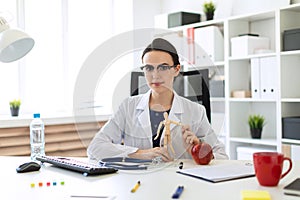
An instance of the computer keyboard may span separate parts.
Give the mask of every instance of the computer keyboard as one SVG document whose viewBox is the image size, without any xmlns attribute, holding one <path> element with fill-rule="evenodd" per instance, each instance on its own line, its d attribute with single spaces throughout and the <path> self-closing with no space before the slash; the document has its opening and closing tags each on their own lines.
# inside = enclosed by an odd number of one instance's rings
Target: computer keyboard
<svg viewBox="0 0 300 200">
<path fill-rule="evenodd" d="M 114 173 L 118 171 L 117 169 L 110 167 L 102 166 L 85 162 L 80 161 L 73 159 L 64 157 L 48 156 L 38 156 L 37 155 L 36 160 L 52 164 L 55 166 L 74 171 L 82 173 L 85 175 L 98 175 Z"/>
</svg>

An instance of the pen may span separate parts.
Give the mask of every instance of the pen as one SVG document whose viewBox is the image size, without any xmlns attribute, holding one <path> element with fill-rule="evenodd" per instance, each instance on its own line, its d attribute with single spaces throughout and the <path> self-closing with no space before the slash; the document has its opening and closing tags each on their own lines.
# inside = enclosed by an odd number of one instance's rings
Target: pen
<svg viewBox="0 0 300 200">
<path fill-rule="evenodd" d="M 125 140 L 125 133 L 122 133 L 121 136 L 121 145 L 124 145 L 125 143 L 124 138 Z"/>
<path fill-rule="evenodd" d="M 173 199 L 179 199 L 179 198 L 182 193 L 184 189 L 184 186 L 178 186 L 177 190 L 175 192 L 172 196 Z"/>
<path fill-rule="evenodd" d="M 131 191 L 133 193 L 138 189 L 141 183 L 142 182 L 138 181 Z"/>
</svg>

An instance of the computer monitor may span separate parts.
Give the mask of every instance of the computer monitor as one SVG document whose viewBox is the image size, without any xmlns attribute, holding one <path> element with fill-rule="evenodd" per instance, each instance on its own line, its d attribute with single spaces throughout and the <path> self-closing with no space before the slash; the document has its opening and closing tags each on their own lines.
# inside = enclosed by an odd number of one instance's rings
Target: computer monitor
<svg viewBox="0 0 300 200">
<path fill-rule="evenodd" d="M 208 69 L 196 69 L 198 70 L 185 71 L 181 71 L 179 76 L 175 78 L 173 87 L 177 94 L 193 101 L 201 104 L 205 107 L 207 116 L 210 123 L 211 119 L 210 97 L 209 90 L 209 82 L 208 73 L 209 73 Z M 131 96 L 146 93 L 149 89 L 143 72 L 137 71 L 133 71 L 131 74 L 131 87 L 130 85 L 131 90 L 130 92 Z"/>
</svg>

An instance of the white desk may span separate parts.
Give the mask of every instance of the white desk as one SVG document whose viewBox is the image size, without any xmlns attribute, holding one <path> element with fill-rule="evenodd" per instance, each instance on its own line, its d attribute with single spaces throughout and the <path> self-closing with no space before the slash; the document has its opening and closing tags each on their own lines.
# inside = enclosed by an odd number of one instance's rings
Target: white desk
<svg viewBox="0 0 300 200">
<path fill-rule="evenodd" d="M 116 197 L 110 199 L 123 199 L 127 200 L 138 199 L 147 199 L 152 200 L 156 199 L 163 200 L 170 199 L 178 186 L 183 185 L 184 189 L 180 199 L 193 200 L 193 199 L 218 200 L 224 199 L 237 200 L 241 200 L 240 193 L 241 190 L 265 190 L 269 191 L 273 200 L 300 199 L 296 197 L 283 195 L 282 188 L 297 177 L 300 177 L 300 161 L 295 162 L 291 173 L 284 178 L 277 187 L 263 187 L 259 185 L 255 177 L 248 178 L 218 183 L 213 183 L 176 173 L 179 161 L 175 161 L 164 168 L 160 168 L 156 170 L 142 171 L 120 171 L 114 174 L 85 177 L 78 173 L 58 168 L 53 167 L 49 164 L 45 164 L 40 171 L 21 174 L 16 173 L 16 167 L 24 162 L 29 161 L 29 157 L 0 157 L 1 167 L 0 178 L 1 182 L 0 199 L 79 199 L 81 200 L 85 198 L 71 198 L 70 195 L 91 195 Z M 141 185 L 135 193 L 130 192 L 138 180 L 141 180 Z M 193 167 L 193 161 L 188 161 L 184 160 L 184 168 Z M 210 164 L 217 164 L 220 162 L 241 162 L 239 161 L 214 161 Z M 35 187 L 31 189 L 31 183 L 35 183 Z M 37 186 L 39 182 L 43 183 L 42 187 Z M 65 185 L 60 185 L 61 180 L 65 182 Z M 46 182 L 50 182 L 51 186 L 46 186 Z M 57 186 L 52 186 L 53 182 L 57 182 Z"/>
</svg>

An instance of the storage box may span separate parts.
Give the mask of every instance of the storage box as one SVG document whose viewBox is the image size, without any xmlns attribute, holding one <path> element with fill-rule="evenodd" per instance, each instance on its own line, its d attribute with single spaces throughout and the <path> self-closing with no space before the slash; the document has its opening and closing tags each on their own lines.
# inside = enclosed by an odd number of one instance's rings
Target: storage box
<svg viewBox="0 0 300 200">
<path fill-rule="evenodd" d="M 285 51 L 296 50 L 300 50 L 300 29 L 294 29 L 290 30 L 285 30 L 283 34 L 283 50 Z"/>
<path fill-rule="evenodd" d="M 231 56 L 234 57 L 244 57 L 253 54 L 255 54 L 255 51 L 262 50 L 269 50 L 270 46 L 269 41 L 269 39 L 270 38 L 245 35 L 246 36 L 242 36 L 231 38 Z"/>
<path fill-rule="evenodd" d="M 251 96 L 251 91 L 241 90 L 235 90 L 237 91 L 232 91 L 231 93 L 231 97 L 236 98 L 250 98 Z"/>
<path fill-rule="evenodd" d="M 295 116 L 297 117 L 288 117 L 282 118 L 282 136 L 283 138 L 292 139 L 300 140 L 300 116 Z"/>
<path fill-rule="evenodd" d="M 237 160 L 253 160 L 253 153 L 258 152 L 272 152 L 276 151 L 275 149 L 267 148 L 250 147 L 248 147 L 240 146 L 236 148 L 237 154 Z"/>
<path fill-rule="evenodd" d="M 178 13 L 172 13 L 168 15 L 168 28 L 172 28 L 173 27 L 185 25 L 193 23 L 196 23 L 201 21 L 201 15 L 196 13 L 180 12 L 176 12 Z"/>
</svg>

